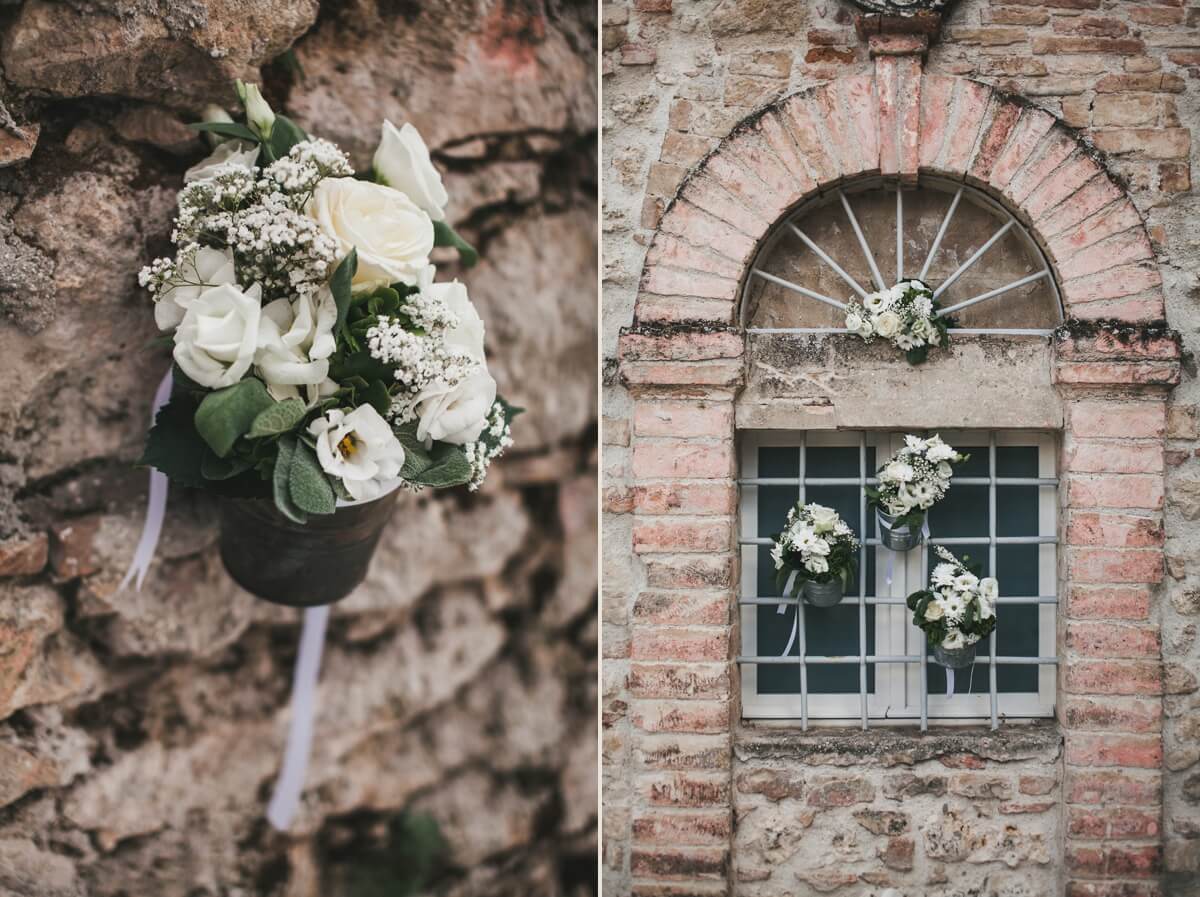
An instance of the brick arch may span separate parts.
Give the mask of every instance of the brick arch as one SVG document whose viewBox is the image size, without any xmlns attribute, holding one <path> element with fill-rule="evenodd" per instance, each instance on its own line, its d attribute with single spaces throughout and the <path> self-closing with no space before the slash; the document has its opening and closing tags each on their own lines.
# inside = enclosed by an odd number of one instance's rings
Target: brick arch
<svg viewBox="0 0 1200 897">
<path fill-rule="evenodd" d="M 851 179 L 880 175 L 915 184 L 922 173 L 963 181 L 992 195 L 1026 226 L 1050 259 L 1069 318 L 1156 321 L 1164 316 L 1162 281 L 1143 219 L 1096 149 L 1048 112 L 977 81 L 940 74 L 923 74 L 915 57 L 879 57 L 873 74 L 847 77 L 784 97 L 746 118 L 688 174 L 660 220 L 646 257 L 635 309 L 637 323 L 692 321 L 723 325 L 735 324 L 741 283 L 759 245 L 780 219 L 811 196 Z"/>
</svg>

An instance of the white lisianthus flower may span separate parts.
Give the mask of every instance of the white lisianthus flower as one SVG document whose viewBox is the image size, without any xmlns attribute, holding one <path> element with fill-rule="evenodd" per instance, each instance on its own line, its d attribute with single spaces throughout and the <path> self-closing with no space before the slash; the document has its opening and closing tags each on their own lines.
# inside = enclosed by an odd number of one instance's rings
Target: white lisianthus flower
<svg viewBox="0 0 1200 897">
<path fill-rule="evenodd" d="M 863 306 L 867 311 L 873 315 L 877 315 L 885 310 L 891 304 L 891 297 L 889 293 L 885 291 L 869 293 L 863 300 Z"/>
<path fill-rule="evenodd" d="M 261 315 L 261 287 L 256 284 L 245 292 L 234 284 L 224 284 L 206 290 L 190 303 L 175 333 L 173 357 L 185 374 L 200 385 L 213 389 L 229 386 L 241 380 L 248 371 L 254 358 Z"/>
<path fill-rule="evenodd" d="M 814 503 L 807 506 L 807 509 L 812 519 L 815 531 L 819 533 L 832 531 L 839 519 L 837 511 L 831 508 Z"/>
<path fill-rule="evenodd" d="M 233 255 L 228 251 L 202 247 L 191 254 L 185 254 L 170 284 L 156 297 L 155 312 L 155 321 L 160 330 L 167 330 L 177 327 L 182 320 L 186 310 L 201 293 L 214 286 L 235 283 L 235 272 Z"/>
<path fill-rule="evenodd" d="M 864 320 L 861 326 L 857 331 L 858 335 L 864 338 L 872 337 L 875 333 L 873 324 L 869 321 Z"/>
<path fill-rule="evenodd" d="M 949 480 L 953 474 L 953 469 L 948 462 L 943 461 L 937 463 L 936 470 L 937 475 L 944 480 Z"/>
<path fill-rule="evenodd" d="M 815 537 L 810 545 L 805 549 L 806 553 L 818 556 L 825 557 L 829 555 L 831 547 L 828 541 L 819 537 Z"/>
<path fill-rule="evenodd" d="M 403 192 L 435 221 L 444 220 L 444 208 L 448 200 L 448 195 L 443 185 L 441 176 L 431 161 L 429 150 L 415 127 L 408 122 L 398 129 L 386 118 L 382 126 L 381 140 L 373 158 L 373 166 L 377 181 Z"/>
<path fill-rule="evenodd" d="M 188 183 L 206 178 L 225 170 L 224 166 L 235 166 L 246 171 L 252 171 L 257 163 L 259 152 L 259 146 L 243 140 L 229 139 L 219 144 L 210 155 L 188 169 L 184 175 L 184 182 Z"/>
<path fill-rule="evenodd" d="M 949 631 L 947 635 L 943 640 L 941 645 L 944 649 L 951 650 L 958 650 L 964 647 L 966 643 L 961 632 L 957 628 Z"/>
<path fill-rule="evenodd" d="M 306 293 L 292 301 L 285 299 L 276 300 L 263 307 L 255 362 L 270 392 L 278 399 L 299 395 L 293 387 L 321 385 L 328 379 L 329 359 L 335 348 L 333 329 L 337 316 L 336 302 L 327 286 L 314 295 Z"/>
<path fill-rule="evenodd" d="M 910 284 L 903 283 L 899 283 L 891 287 L 888 291 L 891 300 L 890 304 L 894 304 L 904 298 Z"/>
<path fill-rule="evenodd" d="M 828 572 L 829 568 L 828 562 L 824 556 L 816 556 L 805 559 L 804 564 L 805 568 L 811 573 L 820 574 Z"/>
<path fill-rule="evenodd" d="M 888 338 L 895 337 L 900 331 L 902 324 L 902 320 L 898 314 L 891 310 L 887 310 L 878 315 L 875 321 L 875 330 L 881 337 Z"/>
<path fill-rule="evenodd" d="M 393 188 L 348 177 L 336 178 L 330 177 L 321 180 L 305 207 L 305 213 L 319 224 L 324 232 L 337 241 L 341 255 L 346 255 L 353 248 L 357 249 L 358 265 L 353 284 L 356 288 L 386 285 L 396 282 L 416 285 L 428 263 L 434 240 L 431 217 L 403 193 Z"/>
<path fill-rule="evenodd" d="M 934 621 L 943 618 L 945 614 L 944 608 L 940 601 L 935 598 L 929 602 L 926 608 L 924 616 L 926 620 Z"/>
<path fill-rule="evenodd" d="M 845 320 L 846 329 L 857 333 L 862 329 L 864 322 L 863 318 L 853 312 L 846 315 Z"/>
<path fill-rule="evenodd" d="M 942 341 L 942 336 L 940 331 L 935 327 L 929 337 L 929 343 L 934 346 L 940 346 Z"/>
<path fill-rule="evenodd" d="M 391 427 L 371 405 L 362 405 L 348 413 L 338 409 L 331 409 L 311 423 L 308 430 L 316 440 L 317 457 L 325 472 L 340 479 L 347 492 L 357 501 L 367 501 L 380 497 L 396 484 L 405 460 L 404 448 L 393 432 Z"/>
</svg>

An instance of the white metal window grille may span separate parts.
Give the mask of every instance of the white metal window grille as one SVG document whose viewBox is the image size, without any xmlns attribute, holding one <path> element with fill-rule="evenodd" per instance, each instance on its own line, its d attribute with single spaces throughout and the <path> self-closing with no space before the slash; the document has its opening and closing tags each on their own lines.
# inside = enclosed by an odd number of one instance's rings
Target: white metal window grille
<svg viewBox="0 0 1200 897">
<path fill-rule="evenodd" d="M 1056 324 L 1062 320 L 1061 300 L 1051 269 L 1036 241 L 1011 213 L 982 191 L 959 183 L 923 176 L 918 185 L 922 199 L 942 194 L 944 211 L 935 232 L 932 221 L 908 220 L 906 233 L 905 195 L 913 196 L 913 189 L 876 179 L 867 179 L 825 194 L 797 209 L 770 234 L 757 254 L 743 288 L 742 323 L 748 333 L 845 333 L 840 326 L 798 327 L 757 326 L 747 317 L 755 305 L 752 294 L 758 282 L 767 282 L 844 313 L 845 301 L 766 270 L 768 260 L 780 252 L 809 252 L 835 274 L 843 287 L 860 297 L 913 277 L 929 282 L 943 306 L 938 315 L 951 315 L 984 303 L 998 300 L 1032 284 L 1044 281 L 1051 292 Z M 881 250 L 877 227 L 871 239 L 863 230 L 868 221 L 855 214 L 854 203 L 884 192 L 894 193 L 895 249 L 892 282 L 885 280 L 871 243 Z M 841 264 L 806 231 L 808 218 L 817 210 L 832 203 L 852 231 L 862 259 L 842 258 Z M 965 294 L 960 288 L 968 271 L 1006 251 L 1004 239 L 1012 231 L 1034 271 L 981 288 L 978 284 Z M 953 233 L 967 206 L 975 206 L 991 216 L 994 228 L 990 235 L 955 250 L 949 267 L 941 267 L 940 277 L 929 280 L 935 261 L 947 262 L 947 235 Z M 1018 336 L 1049 336 L 1052 327 L 987 327 L 950 327 L 950 334 L 994 334 Z M 857 268 L 863 275 L 857 277 L 845 269 Z M 984 282 L 990 281 L 993 272 L 989 269 Z"/>
<path fill-rule="evenodd" d="M 1036 432 L 940 432 L 945 440 L 972 458 L 958 469 L 948 495 L 927 515 L 932 535 L 925 546 L 897 554 L 880 545 L 873 510 L 867 507 L 863 486 L 874 483 L 877 465 L 903 444 L 903 434 L 875 431 L 742 431 L 741 440 L 740 516 L 741 522 L 741 672 L 744 717 L 796 721 L 805 729 L 814 721 L 906 724 L 918 719 L 923 731 L 931 720 L 959 723 L 1035 718 L 1054 715 L 1056 651 L 1057 485 L 1054 436 Z M 923 633 L 912 624 L 905 597 L 926 586 L 935 544 L 981 563 L 987 576 L 994 571 L 1000 582 L 996 632 L 979 643 L 976 665 L 953 676 L 953 694 L 947 694 L 947 673 L 930 658 Z M 840 606 L 824 610 L 779 596 L 769 552 L 771 537 L 782 529 L 787 509 L 799 499 L 834 506 L 863 542 L 858 575 Z M 798 632 L 790 653 L 782 654 L 794 624 Z"/>
</svg>

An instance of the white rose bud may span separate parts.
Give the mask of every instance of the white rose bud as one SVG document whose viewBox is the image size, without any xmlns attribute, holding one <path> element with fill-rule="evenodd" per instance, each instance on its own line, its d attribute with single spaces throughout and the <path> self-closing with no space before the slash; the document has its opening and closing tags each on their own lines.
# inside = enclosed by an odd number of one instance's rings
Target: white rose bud
<svg viewBox="0 0 1200 897">
<path fill-rule="evenodd" d="M 204 290 L 189 306 L 175 334 L 174 358 L 185 374 L 200 385 L 213 389 L 229 386 L 241 380 L 253 363 L 261 314 L 261 289 L 258 283 L 245 292 L 232 283 Z"/>
<path fill-rule="evenodd" d="M 357 289 L 400 282 L 416 286 L 428 264 L 434 241 L 433 226 L 428 214 L 413 203 L 404 193 L 389 187 L 355 179 L 330 177 L 321 180 L 305 207 L 306 214 L 317 222 L 326 233 L 337 241 L 343 256 L 353 248 L 357 250 L 358 264 L 353 284 Z"/>
<path fill-rule="evenodd" d="M 332 409 L 309 425 L 309 433 L 316 438 L 317 457 L 325 472 L 340 479 L 348 493 L 357 501 L 369 501 L 387 493 L 397 484 L 405 459 L 404 449 L 389 425 L 371 405 L 362 405 L 348 413 L 338 409 Z"/>
<path fill-rule="evenodd" d="M 263 97 L 257 85 L 253 84 L 247 84 L 238 79 L 236 86 L 237 93 L 245 109 L 248 125 L 254 130 L 265 140 L 269 139 L 272 131 L 275 118 L 275 114 Z"/>
<path fill-rule="evenodd" d="M 403 192 L 435 221 L 444 220 L 444 210 L 448 197 L 440 174 L 431 162 L 429 150 L 415 127 L 408 122 L 398 129 L 389 121 L 385 120 L 382 127 L 381 140 L 373 158 L 373 166 L 377 181 Z"/>
</svg>

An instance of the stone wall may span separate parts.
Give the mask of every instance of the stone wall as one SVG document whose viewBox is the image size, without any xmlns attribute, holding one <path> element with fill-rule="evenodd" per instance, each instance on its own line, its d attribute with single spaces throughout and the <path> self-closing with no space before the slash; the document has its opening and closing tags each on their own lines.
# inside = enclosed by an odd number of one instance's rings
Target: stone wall
<svg viewBox="0 0 1200 897">
<path fill-rule="evenodd" d="M 838 117 L 819 114 L 824 95 L 852 118 L 844 130 L 863 135 L 862 77 L 883 119 L 906 134 L 903 104 L 897 110 L 886 57 L 911 51 L 879 38 L 873 59 L 848 2 L 793 3 L 729 0 L 690 4 L 639 0 L 603 6 L 605 180 L 604 259 L 605 446 L 603 743 L 606 889 L 636 895 L 875 893 L 892 884 L 907 894 L 1042 894 L 1065 888 L 1072 897 L 1191 895 L 1200 891 L 1197 704 L 1197 506 L 1195 349 L 1198 245 L 1190 175 L 1200 70 L 1200 12 L 1181 2 L 959 0 L 927 53 L 917 118 L 936 119 L 940 79 L 966 77 L 1020 97 L 1022 112 L 989 106 L 960 150 L 893 142 L 846 141 Z M 733 590 L 732 406 L 745 376 L 733 298 L 746 260 L 772 220 L 811 189 L 796 169 L 824 181 L 803 141 L 803 104 L 834 154 L 832 176 L 875 169 L 901 176 L 950 166 L 1005 199 L 1036 232 L 1056 266 L 1068 261 L 1058 233 L 1066 217 L 1088 222 L 1069 255 L 1101 238 L 1116 216 L 1144 229 L 1137 255 L 1080 256 L 1059 280 L 1074 315 L 1147 321 L 1162 314 L 1183 335 L 1183 374 L 1165 409 L 1151 382 L 1179 377 L 1154 361 L 1153 340 L 1113 368 L 1099 343 L 1059 347 L 1055 388 L 1072 402 L 1059 425 L 1076 432 L 1059 464 L 1069 474 L 1064 584 L 1078 583 L 1062 612 L 1059 722 L 1067 744 L 996 751 L 983 742 L 961 753 L 943 739 L 928 739 L 865 760 L 839 744 L 822 751 L 810 738 L 774 738 L 738 721 Z M 1035 200 L 997 160 L 1054 161 L 1031 136 L 1041 111 L 1091 144 L 1064 149 Z M 879 363 L 868 353 L 827 350 L 824 363 Z M 1115 404 L 1142 375 L 1147 405 Z M 780 144 L 770 125 L 780 115 L 802 125 Z M 759 120 L 752 112 L 792 93 L 798 98 Z M 740 421 L 756 388 L 752 381 L 736 404 Z M 1112 478 L 1113 491 L 1090 489 L 1096 472 Z M 1062 206 L 1057 226 L 1043 220 Z M 899 84 L 916 83 L 902 67 Z M 802 165 L 786 164 L 798 147 Z"/>
<path fill-rule="evenodd" d="M 0 892 L 31 897 L 364 895 L 410 873 L 399 813 L 426 813 L 438 820 L 451 854 L 438 893 L 552 895 L 595 893 L 595 408 L 596 110 L 594 9 L 555 2 L 321 3 L 314 0 L 29 2 L 0 5 L 0 370 L 5 388 L 0 399 Z M 489 355 L 502 393 L 528 410 L 515 428 L 517 447 L 495 467 L 484 491 L 403 497 L 366 583 L 332 614 L 313 758 L 300 819 L 285 837 L 262 818 L 282 749 L 298 613 L 258 602 L 232 585 L 216 559 L 214 505 L 203 497 L 174 490 L 159 556 L 142 591 L 116 589 L 141 528 L 147 475 L 133 468 L 167 354 L 146 344 L 156 335 L 148 297 L 135 287 L 138 267 L 165 250 L 175 192 L 206 146 L 184 127 L 209 102 L 233 105 L 233 77 L 264 80 L 269 100 L 316 134 L 339 141 L 360 168 L 369 163 L 382 117 L 417 124 L 446 175 L 452 222 L 484 255 L 477 269 L 442 268 L 466 281 L 487 325 Z"/>
</svg>

